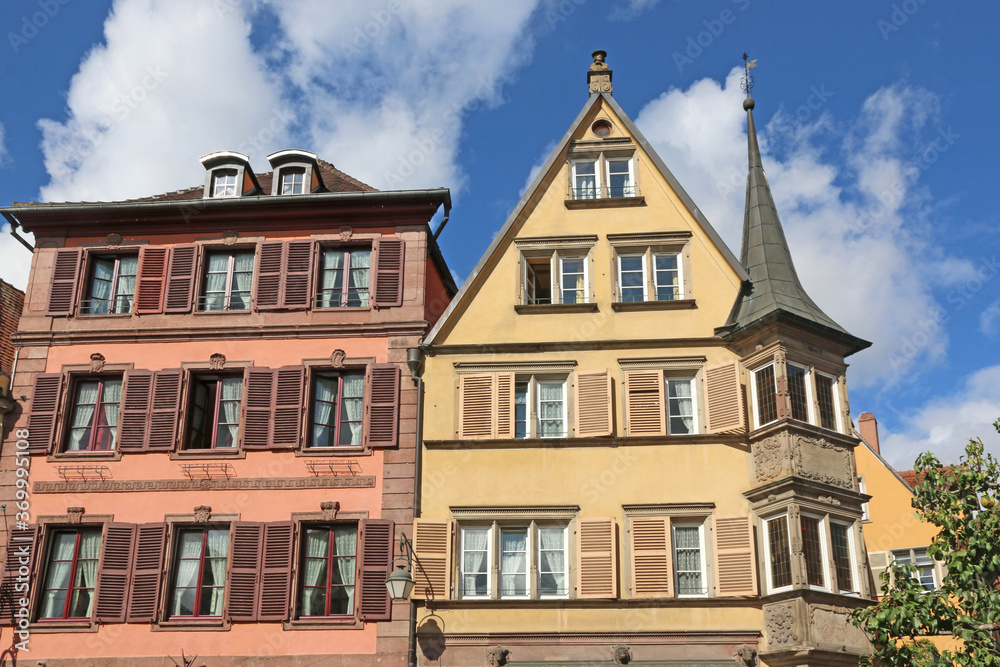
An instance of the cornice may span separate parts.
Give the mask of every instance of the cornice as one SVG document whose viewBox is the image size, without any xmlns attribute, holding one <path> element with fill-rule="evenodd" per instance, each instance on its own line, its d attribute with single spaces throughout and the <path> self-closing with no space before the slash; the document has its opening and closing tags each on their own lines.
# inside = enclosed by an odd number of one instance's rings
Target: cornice
<svg viewBox="0 0 1000 667">
<path fill-rule="evenodd" d="M 431 345 L 424 348 L 428 355 L 476 354 L 474 355 L 513 353 L 547 352 L 554 351 L 564 352 L 602 350 L 665 349 L 687 347 L 724 347 L 728 344 L 720 338 L 714 337 L 687 338 L 623 339 L 599 340 L 550 341 L 484 343 L 480 344 L 453 344 Z"/>
</svg>

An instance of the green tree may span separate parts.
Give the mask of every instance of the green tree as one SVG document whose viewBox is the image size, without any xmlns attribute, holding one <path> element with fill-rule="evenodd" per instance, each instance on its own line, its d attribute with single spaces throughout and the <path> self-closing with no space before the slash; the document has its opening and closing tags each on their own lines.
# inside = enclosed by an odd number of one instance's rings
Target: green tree
<svg viewBox="0 0 1000 667">
<path fill-rule="evenodd" d="M 867 633 L 873 644 L 872 663 L 889 667 L 904 667 L 933 664 L 1000 667 L 1000 508 L 997 503 L 1000 492 L 1000 463 L 986 452 L 980 439 L 972 439 L 958 465 L 945 466 L 931 453 L 920 454 L 915 465 L 918 482 L 912 504 L 922 518 L 940 529 L 928 549 L 928 555 L 946 566 L 947 571 L 940 589 L 926 592 L 915 577 L 913 565 L 891 565 L 878 584 L 886 590 L 880 603 L 855 611 L 853 623 Z M 938 663 L 917 637 L 944 634 L 961 640 L 961 649 L 942 651 Z M 1000 419 L 993 425 L 1000 434 Z"/>
</svg>

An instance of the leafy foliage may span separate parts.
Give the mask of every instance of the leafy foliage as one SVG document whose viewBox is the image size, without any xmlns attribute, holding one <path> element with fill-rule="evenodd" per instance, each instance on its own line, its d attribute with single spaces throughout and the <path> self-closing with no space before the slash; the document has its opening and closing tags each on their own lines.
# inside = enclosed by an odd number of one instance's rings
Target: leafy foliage
<svg viewBox="0 0 1000 667">
<path fill-rule="evenodd" d="M 884 595 L 878 604 L 855 611 L 853 623 L 868 634 L 874 648 L 873 663 L 887 667 L 942 664 L 948 665 L 1000 667 L 1000 506 L 1000 463 L 989 454 L 980 440 L 972 439 L 958 465 L 945 466 L 931 453 L 920 454 L 915 465 L 918 482 L 912 504 L 924 520 L 941 528 L 928 549 L 928 556 L 946 565 L 947 573 L 940 589 L 926 592 L 915 576 L 913 566 L 894 564 L 880 577 Z M 961 649 L 942 651 L 939 659 L 927 651 L 926 640 L 912 641 L 918 636 L 945 634 L 961 640 Z M 993 425 L 1000 432 L 1000 419 Z"/>
</svg>

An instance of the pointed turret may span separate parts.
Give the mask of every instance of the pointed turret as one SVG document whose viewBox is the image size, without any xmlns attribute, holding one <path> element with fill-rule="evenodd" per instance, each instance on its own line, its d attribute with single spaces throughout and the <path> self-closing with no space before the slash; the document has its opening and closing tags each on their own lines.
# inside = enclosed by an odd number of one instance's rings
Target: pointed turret
<svg viewBox="0 0 1000 667">
<path fill-rule="evenodd" d="M 743 105 L 747 113 L 749 165 L 742 246 L 740 262 L 750 275 L 749 285 L 744 287 L 724 329 L 732 334 L 758 324 L 778 318 L 839 340 L 850 348 L 852 353 L 869 347 L 870 343 L 850 334 L 821 310 L 805 291 L 797 275 L 762 164 L 753 116 L 754 100 L 748 96 Z"/>
</svg>

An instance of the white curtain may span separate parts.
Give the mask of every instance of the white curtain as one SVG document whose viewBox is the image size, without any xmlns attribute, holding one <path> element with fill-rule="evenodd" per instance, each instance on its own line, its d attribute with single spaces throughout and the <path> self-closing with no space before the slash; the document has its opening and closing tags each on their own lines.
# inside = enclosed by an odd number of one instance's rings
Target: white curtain
<svg viewBox="0 0 1000 667">
<path fill-rule="evenodd" d="M 132 306 L 132 301 L 135 291 L 135 285 L 138 262 L 138 256 L 124 256 L 119 259 L 119 269 L 118 280 L 115 292 L 116 296 L 113 313 L 130 313 Z"/>
<path fill-rule="evenodd" d="M 674 530 L 674 544 L 678 575 L 678 594 L 700 594 L 704 592 L 702 581 L 699 528 L 695 526 L 682 527 L 678 526 Z"/>
<path fill-rule="evenodd" d="M 370 251 L 364 250 L 359 250 L 351 252 L 349 292 L 349 306 L 365 307 L 369 306 L 369 293 Z"/>
<path fill-rule="evenodd" d="M 565 579 L 566 575 L 565 532 L 563 528 L 541 527 L 538 529 L 539 549 L 539 575 L 540 579 L 539 592 L 544 595 L 566 594 L 567 590 Z"/>
<path fill-rule="evenodd" d="M 501 582 L 500 593 L 505 596 L 515 595 L 527 595 L 527 563 L 526 559 L 527 537 L 526 532 L 503 531 L 502 536 Z"/>
<path fill-rule="evenodd" d="M 538 382 L 539 400 L 539 437 L 559 437 L 565 435 L 563 416 L 563 383 L 548 383 Z"/>
<path fill-rule="evenodd" d="M 195 598 L 195 589 L 197 585 L 201 553 L 202 533 L 198 531 L 187 531 L 181 533 L 181 543 L 178 551 L 179 557 L 176 567 L 173 596 L 170 616 L 189 616 L 194 614 L 197 602 Z"/>
<path fill-rule="evenodd" d="M 336 598 L 331 600 L 331 614 L 339 613 L 344 614 L 353 613 L 354 605 L 355 561 L 357 536 L 355 526 L 338 526 L 335 533 L 334 544 L 336 556 L 346 556 L 336 558 L 336 570 L 333 583 L 344 585 L 338 589 L 334 589 L 331 594 Z"/>
<path fill-rule="evenodd" d="M 336 394 L 338 381 L 335 377 L 321 377 L 317 378 L 315 385 L 315 393 L 313 401 L 313 437 L 310 445 L 317 447 L 324 447 L 336 444 L 331 441 L 333 433 L 332 427 L 327 425 L 331 423 L 331 412 L 337 398 Z"/>
<path fill-rule="evenodd" d="M 224 254 L 209 254 L 208 259 L 207 279 L 206 281 L 204 310 L 211 311 L 222 310 L 224 306 L 225 292 L 229 262 L 229 256 Z"/>
<path fill-rule="evenodd" d="M 122 380 L 106 380 L 104 383 L 104 393 L 102 400 L 105 420 L 110 436 L 109 443 L 107 449 L 113 450 L 116 442 L 117 428 L 119 417 L 122 388 Z"/>
<path fill-rule="evenodd" d="M 93 314 L 107 314 L 109 310 L 109 301 L 111 293 L 114 265 L 112 261 L 105 259 L 98 259 L 94 265 L 93 279 L 91 283 L 88 313 Z"/>
<path fill-rule="evenodd" d="M 222 616 L 228 555 L 229 533 L 227 529 L 213 529 L 208 531 L 208 538 L 207 543 L 208 549 L 206 566 L 209 571 L 212 588 L 208 601 L 208 608 L 201 610 L 202 615 Z M 203 579 L 203 587 L 202 602 L 206 600 L 205 590 L 210 580 L 206 575 Z"/>
<path fill-rule="evenodd" d="M 74 598 L 71 603 L 70 617 L 90 617 L 92 608 L 94 591 L 96 584 L 96 577 L 101 535 L 96 531 L 88 531 L 81 534 L 76 575 Z"/>
<path fill-rule="evenodd" d="M 302 594 L 301 615 L 310 616 L 320 616 L 325 615 L 325 603 L 329 538 L 328 529 L 307 529 L 305 539 L 306 554 Z"/>
<path fill-rule="evenodd" d="M 71 451 L 86 449 L 89 443 L 94 412 L 98 399 L 98 382 L 94 381 L 80 382 L 77 386 L 76 396 L 72 418 L 69 441 L 66 448 Z"/>
<path fill-rule="evenodd" d="M 40 618 L 57 618 L 62 617 L 65 606 L 67 592 L 70 584 L 69 580 L 75 543 L 75 533 L 57 533 L 49 553 L 49 561 L 41 603 Z"/>
<path fill-rule="evenodd" d="M 464 529 L 463 534 L 464 553 L 463 558 L 463 594 L 468 595 L 488 595 L 487 584 L 487 563 L 488 529 Z"/>
<path fill-rule="evenodd" d="M 319 307 L 340 307 L 343 276 L 344 252 L 339 250 L 325 250 L 323 258 L 323 268 Z"/>
<path fill-rule="evenodd" d="M 254 262 L 254 253 L 240 253 L 235 255 L 233 280 L 231 293 L 230 310 L 248 310 L 250 306 L 250 299 L 252 291 L 252 281 Z"/>
<path fill-rule="evenodd" d="M 242 378 L 234 377 L 228 377 L 221 380 L 221 387 L 222 395 L 220 403 L 221 417 L 219 421 L 219 429 L 216 442 L 216 447 L 235 447 L 238 440 L 240 408 L 242 396 Z"/>
<path fill-rule="evenodd" d="M 344 375 L 343 380 L 344 393 L 342 401 L 341 430 L 340 445 L 361 445 L 362 429 L 363 405 L 364 377 L 360 375 Z"/>
<path fill-rule="evenodd" d="M 694 432 L 694 424 L 691 380 L 686 379 L 682 380 L 668 380 L 668 395 L 670 407 L 670 434 L 688 434 Z"/>
</svg>

